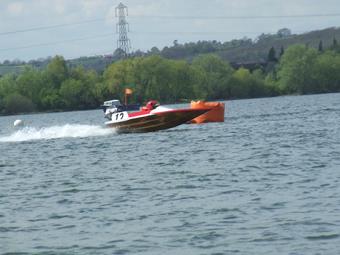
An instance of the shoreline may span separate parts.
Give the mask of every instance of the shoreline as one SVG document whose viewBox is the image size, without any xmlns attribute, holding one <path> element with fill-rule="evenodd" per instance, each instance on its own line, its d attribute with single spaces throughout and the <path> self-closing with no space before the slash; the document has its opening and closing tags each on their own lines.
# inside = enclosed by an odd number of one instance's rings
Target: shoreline
<svg viewBox="0 0 340 255">
<path fill-rule="evenodd" d="M 304 94 L 291 94 L 275 96 L 268 97 L 264 97 L 244 98 L 236 98 L 228 99 L 208 100 L 201 100 L 204 101 L 209 102 L 230 101 L 251 100 L 255 99 L 276 98 L 288 97 L 307 96 L 323 95 L 332 94 L 339 94 L 340 92 L 329 92 L 327 93 Z M 6 114 L 0 113 L 0 117 L 21 116 L 31 115 L 42 114 L 55 113 L 78 112 L 89 111 L 98 110 L 102 110 L 102 109 L 98 107 L 98 108 L 89 109 L 77 110 L 54 110 L 44 111 L 30 112 L 24 113 Z M 168 105 L 189 104 L 191 100 L 190 101 L 184 102 L 180 102 L 161 104 L 164 105 Z M 200 100 L 195 100 L 198 101 Z"/>
</svg>

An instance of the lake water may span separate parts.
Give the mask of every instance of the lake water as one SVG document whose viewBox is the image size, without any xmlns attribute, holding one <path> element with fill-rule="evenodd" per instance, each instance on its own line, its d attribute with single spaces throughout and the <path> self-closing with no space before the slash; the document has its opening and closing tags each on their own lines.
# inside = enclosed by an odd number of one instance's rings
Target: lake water
<svg viewBox="0 0 340 255">
<path fill-rule="evenodd" d="M 184 125 L 161 132 L 141 134 L 118 134 L 103 127 L 104 119 L 100 110 L 92 111 L 42 114 L 0 117 L 0 254 L 222 254 L 340 254 L 340 94 L 326 94 L 313 96 L 299 96 L 233 101 L 226 102 L 227 109 L 225 123 L 198 125 Z M 12 127 L 15 119 L 23 119 L 28 126 L 20 131 Z"/>
</svg>

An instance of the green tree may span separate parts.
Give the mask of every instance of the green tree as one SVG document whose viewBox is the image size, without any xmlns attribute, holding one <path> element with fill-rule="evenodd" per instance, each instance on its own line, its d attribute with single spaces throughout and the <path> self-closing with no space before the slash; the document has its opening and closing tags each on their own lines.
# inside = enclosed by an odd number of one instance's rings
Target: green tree
<svg viewBox="0 0 340 255">
<path fill-rule="evenodd" d="M 240 68 L 233 74 L 232 81 L 232 90 L 231 88 L 232 97 L 237 98 L 255 98 L 262 97 L 275 96 L 279 95 L 279 93 L 273 74 L 265 76 L 265 75 L 261 69 L 256 69 L 251 73 L 248 69 Z"/>
<path fill-rule="evenodd" d="M 173 96 L 168 99 L 174 102 L 178 102 L 179 100 L 186 99 L 194 99 L 193 91 L 193 87 L 194 81 L 192 74 L 192 69 L 190 65 L 185 61 L 171 61 L 172 66 L 174 75 L 173 80 L 173 81 L 170 86 L 171 92 Z"/>
<path fill-rule="evenodd" d="M 333 41 L 333 47 L 336 48 L 338 47 L 338 43 L 336 38 L 334 36 Z"/>
<path fill-rule="evenodd" d="M 16 81 L 17 85 L 17 91 L 22 95 L 30 99 L 34 104 L 38 106 L 38 109 L 41 109 L 42 104 L 41 103 L 40 92 L 44 86 L 44 81 L 41 72 L 36 70 L 31 67 L 26 67 L 24 71 L 19 76 Z"/>
<path fill-rule="evenodd" d="M 59 89 L 63 81 L 65 81 L 68 77 L 68 69 L 66 63 L 66 62 L 63 57 L 59 56 L 55 56 L 52 60 L 47 66 L 45 73 L 45 77 L 47 82 L 50 87 L 55 89 Z"/>
<path fill-rule="evenodd" d="M 275 62 L 277 61 L 275 48 L 273 47 L 271 47 L 268 53 L 267 61 L 268 60 L 270 62 Z"/>
<path fill-rule="evenodd" d="M 314 70 L 313 64 L 317 58 L 318 54 L 317 50 L 313 48 L 306 47 L 303 45 L 296 45 L 288 48 L 283 56 L 280 61 L 277 74 L 279 82 L 280 89 L 288 93 L 299 93 L 304 94 L 313 92 L 314 83 L 312 78 Z"/>
<path fill-rule="evenodd" d="M 34 105 L 30 99 L 17 93 L 7 95 L 4 99 L 4 106 L 5 112 L 9 114 L 13 114 L 22 113 L 31 112 L 35 110 L 35 106 Z"/>
<path fill-rule="evenodd" d="M 171 93 L 171 86 L 174 81 L 175 71 L 172 67 L 172 62 L 163 58 L 159 56 L 150 56 L 152 57 L 143 58 L 141 64 L 142 66 L 140 75 L 140 79 L 138 82 L 141 86 L 145 90 L 144 99 L 154 99 L 158 100 L 162 102 L 168 102 L 172 96 Z"/>
<path fill-rule="evenodd" d="M 70 78 L 81 82 L 82 88 L 83 86 L 80 96 L 79 94 L 81 105 L 78 106 L 82 108 L 83 109 L 87 109 L 95 107 L 102 103 L 104 90 L 98 90 L 97 86 L 102 86 L 100 85 L 101 80 L 96 71 L 92 70 L 85 70 L 84 67 L 79 66 L 69 71 L 70 75 L 69 76 Z"/>
<path fill-rule="evenodd" d="M 63 101 L 59 94 L 59 90 L 58 89 L 50 88 L 46 86 L 40 91 L 39 95 L 41 103 L 41 109 L 44 110 L 59 110 L 63 109 L 64 103 L 63 105 Z"/>
<path fill-rule="evenodd" d="M 45 110 L 55 110 L 63 108 L 63 101 L 59 94 L 59 90 L 61 85 L 69 76 L 69 72 L 67 67 L 66 62 L 63 57 L 59 56 L 55 56 L 47 66 L 46 69 L 42 71 L 42 78 L 44 86 L 39 92 L 40 104 L 40 109 Z"/>
<path fill-rule="evenodd" d="M 314 69 L 312 77 L 313 77 L 315 88 L 313 92 L 340 92 L 340 55 L 335 53 L 331 51 L 329 51 L 318 56 L 314 64 Z"/>
<path fill-rule="evenodd" d="M 334 52 L 340 53 L 340 45 L 339 47 L 338 42 L 336 38 L 334 36 L 333 41 L 333 43 L 331 47 L 331 50 L 336 51 Z"/>
<path fill-rule="evenodd" d="M 267 74 L 264 80 L 264 85 L 267 93 L 265 94 L 268 96 L 277 96 L 283 94 L 283 93 L 280 89 L 278 85 L 278 84 L 275 73 L 276 72 L 272 72 Z"/>
<path fill-rule="evenodd" d="M 234 71 L 230 64 L 224 61 L 219 57 L 215 55 L 210 54 L 206 55 L 202 55 L 194 59 L 192 64 L 195 69 L 196 67 L 196 72 L 201 72 L 201 79 L 199 83 L 195 84 L 196 96 L 200 98 L 207 99 L 215 99 L 228 98 L 230 95 L 230 83 L 232 75 Z"/>
<path fill-rule="evenodd" d="M 156 47 L 152 47 L 149 53 L 152 55 L 159 55 L 160 54 L 160 50 Z"/>
<path fill-rule="evenodd" d="M 279 57 L 280 59 L 284 54 L 285 50 L 284 52 L 284 47 L 282 46 L 281 45 Z"/>
<path fill-rule="evenodd" d="M 4 100 L 0 95 L 0 114 L 6 113 L 5 112 L 5 104 Z"/>
<path fill-rule="evenodd" d="M 234 98 L 248 98 L 261 97 L 270 96 L 271 94 L 270 88 L 265 86 L 264 80 L 264 76 L 263 72 L 259 69 L 255 70 L 252 74 L 248 69 L 240 68 L 233 74 L 232 79 L 232 86 L 231 93 Z"/>
<path fill-rule="evenodd" d="M 81 109 L 85 108 L 84 105 L 84 88 L 81 82 L 82 81 L 76 80 L 71 78 L 63 82 L 60 89 L 60 95 L 62 99 L 63 103 L 67 109 Z"/>
<path fill-rule="evenodd" d="M 12 94 L 16 93 L 18 89 L 17 86 L 16 79 L 15 75 L 11 74 L 9 74 L 0 78 L 0 97 L 4 98 L 5 97 L 11 94 Z"/>
<path fill-rule="evenodd" d="M 134 76 L 133 78 L 134 72 L 133 73 L 134 64 L 134 60 L 132 59 L 127 59 L 125 60 L 121 60 L 117 62 L 110 65 L 105 71 L 103 75 L 105 84 L 111 96 L 111 97 L 116 98 L 123 100 L 123 98 L 124 88 L 128 85 L 130 85 L 134 83 Z"/>
<path fill-rule="evenodd" d="M 321 52 L 323 52 L 323 42 L 321 39 L 318 46 L 318 51 Z"/>
<path fill-rule="evenodd" d="M 184 61 L 171 60 L 165 59 L 158 55 L 153 55 L 148 57 L 142 57 L 120 61 L 111 65 L 104 73 L 104 82 L 114 97 L 122 99 L 124 88 L 128 87 L 133 89 L 134 92 L 131 98 L 141 102 L 150 99 L 155 99 L 163 102 L 174 102 L 187 96 L 187 93 L 191 85 L 190 72 L 190 66 Z"/>
<path fill-rule="evenodd" d="M 99 80 L 91 87 L 91 92 L 94 98 L 94 101 L 96 105 L 97 106 L 101 104 L 105 101 L 110 99 L 110 94 L 107 87 L 103 81 Z"/>
<path fill-rule="evenodd" d="M 240 68 L 234 73 L 232 77 L 232 81 L 231 94 L 233 98 L 247 98 L 250 96 L 250 92 L 251 88 L 250 89 L 252 79 L 251 74 L 248 70 L 242 67 L 243 68 Z"/>
</svg>

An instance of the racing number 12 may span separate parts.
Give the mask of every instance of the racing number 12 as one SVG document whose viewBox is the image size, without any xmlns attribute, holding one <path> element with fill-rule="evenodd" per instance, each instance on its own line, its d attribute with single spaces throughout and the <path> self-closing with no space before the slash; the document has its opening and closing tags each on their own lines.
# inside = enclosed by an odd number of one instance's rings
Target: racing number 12
<svg viewBox="0 0 340 255">
<path fill-rule="evenodd" d="M 116 122 L 120 117 L 120 120 L 122 120 L 124 116 L 124 113 L 120 113 L 116 114 Z"/>
</svg>

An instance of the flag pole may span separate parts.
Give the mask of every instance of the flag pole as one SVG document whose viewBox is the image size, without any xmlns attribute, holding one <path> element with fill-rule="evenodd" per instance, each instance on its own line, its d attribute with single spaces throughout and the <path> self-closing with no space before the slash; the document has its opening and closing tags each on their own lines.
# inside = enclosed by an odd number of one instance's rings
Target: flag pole
<svg viewBox="0 0 340 255">
<path fill-rule="evenodd" d="M 125 105 L 129 104 L 128 103 L 128 96 L 132 94 L 132 90 L 129 88 L 125 88 L 124 95 L 125 93 Z"/>
</svg>

